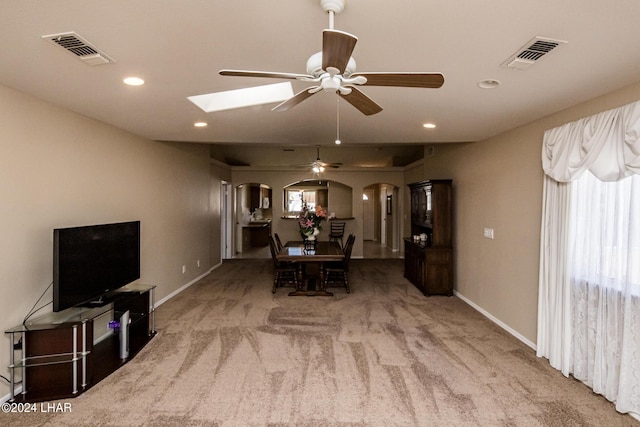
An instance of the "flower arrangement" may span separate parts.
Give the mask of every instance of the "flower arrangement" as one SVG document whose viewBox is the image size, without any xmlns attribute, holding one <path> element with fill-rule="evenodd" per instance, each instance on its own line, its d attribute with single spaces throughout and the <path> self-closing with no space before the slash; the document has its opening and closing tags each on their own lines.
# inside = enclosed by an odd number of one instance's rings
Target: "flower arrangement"
<svg viewBox="0 0 640 427">
<path fill-rule="evenodd" d="M 321 205 L 316 205 L 315 210 L 310 210 L 305 203 L 299 216 L 298 217 L 298 222 L 301 234 L 303 239 L 314 240 L 316 236 L 322 228 L 321 227 L 321 221 L 327 217 Z"/>
</svg>

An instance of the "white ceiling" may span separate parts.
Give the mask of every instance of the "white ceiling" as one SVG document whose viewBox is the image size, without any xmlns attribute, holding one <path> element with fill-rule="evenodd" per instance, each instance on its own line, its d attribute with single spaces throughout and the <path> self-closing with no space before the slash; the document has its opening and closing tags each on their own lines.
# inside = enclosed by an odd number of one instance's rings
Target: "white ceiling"
<svg viewBox="0 0 640 427">
<path fill-rule="evenodd" d="M 0 48 L 0 83 L 153 140 L 274 146 L 331 145 L 336 135 L 336 94 L 319 93 L 287 112 L 270 112 L 274 104 L 206 114 L 187 100 L 187 96 L 279 82 L 273 79 L 218 76 L 217 71 L 225 68 L 304 73 L 307 57 L 321 49 L 321 31 L 328 26 L 328 17 L 316 0 L 106 0 L 1 0 L 0 23 L 4 36 Z M 340 135 L 344 145 L 378 146 L 477 141 L 640 80 L 640 2 L 636 0 L 429 0 L 384 1 L 379 0 L 348 0 L 345 10 L 335 18 L 335 28 L 354 34 L 360 38 L 353 54 L 360 71 L 423 71 L 444 73 L 446 83 L 439 90 L 365 86 L 361 89 L 385 109 L 381 113 L 366 117 L 344 101 L 340 103 Z M 40 36 L 74 31 L 117 61 L 113 64 L 89 66 Z M 536 35 L 568 41 L 528 69 L 517 72 L 500 66 L 502 62 Z M 123 86 L 122 79 L 132 74 L 146 79 L 144 87 Z M 502 82 L 497 89 L 480 89 L 476 83 L 489 78 Z M 421 125 L 427 121 L 437 123 L 436 130 L 426 130 Z M 194 121 L 207 121 L 208 128 L 193 128 Z M 295 93 L 308 85 L 293 81 Z"/>
</svg>

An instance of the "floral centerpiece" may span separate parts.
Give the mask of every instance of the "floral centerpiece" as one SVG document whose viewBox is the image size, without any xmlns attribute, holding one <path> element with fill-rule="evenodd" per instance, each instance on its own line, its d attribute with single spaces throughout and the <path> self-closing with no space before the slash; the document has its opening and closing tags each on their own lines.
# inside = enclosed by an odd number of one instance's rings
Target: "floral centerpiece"
<svg viewBox="0 0 640 427">
<path fill-rule="evenodd" d="M 327 217 L 321 205 L 316 205 L 315 210 L 310 210 L 305 203 L 299 216 L 298 217 L 298 221 L 301 235 L 304 240 L 315 240 L 321 229 L 321 221 Z"/>
</svg>

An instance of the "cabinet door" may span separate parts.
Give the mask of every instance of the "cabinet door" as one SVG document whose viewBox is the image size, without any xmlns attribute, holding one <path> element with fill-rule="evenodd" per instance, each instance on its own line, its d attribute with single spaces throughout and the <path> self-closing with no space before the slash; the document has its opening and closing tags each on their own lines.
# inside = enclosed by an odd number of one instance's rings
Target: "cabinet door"
<svg viewBox="0 0 640 427">
<path fill-rule="evenodd" d="M 433 229 L 432 242 L 433 246 L 452 246 L 452 205 L 451 184 L 446 183 L 434 183 L 432 187 L 432 212 L 433 218 L 432 225 Z"/>
<path fill-rule="evenodd" d="M 426 266 L 424 282 L 425 290 L 425 294 L 430 295 L 453 295 L 453 290 L 452 253 L 451 249 L 445 248 L 427 248 L 426 253 Z"/>
<path fill-rule="evenodd" d="M 425 258 L 424 251 L 419 247 L 411 242 L 405 241 L 405 277 L 419 289 L 424 293 L 426 291 L 424 286 L 425 270 Z"/>
<path fill-rule="evenodd" d="M 249 192 L 250 196 L 250 210 L 252 213 L 255 209 L 263 207 L 262 206 L 261 188 L 258 186 L 254 186 L 252 185 Z"/>
</svg>

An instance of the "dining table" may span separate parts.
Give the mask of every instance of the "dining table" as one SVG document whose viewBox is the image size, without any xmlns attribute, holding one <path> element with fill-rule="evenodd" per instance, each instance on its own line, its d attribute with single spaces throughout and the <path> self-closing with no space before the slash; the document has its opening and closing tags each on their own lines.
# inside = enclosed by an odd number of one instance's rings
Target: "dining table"
<svg viewBox="0 0 640 427">
<path fill-rule="evenodd" d="M 340 244 L 334 241 L 317 241 L 313 244 L 306 243 L 302 241 L 288 241 L 277 254 L 277 261 L 290 262 L 298 264 L 299 284 L 295 291 L 290 292 L 288 296 L 333 296 L 333 293 L 326 290 L 324 282 L 325 267 L 325 263 L 330 262 L 340 262 L 344 260 L 345 255 Z"/>
</svg>

